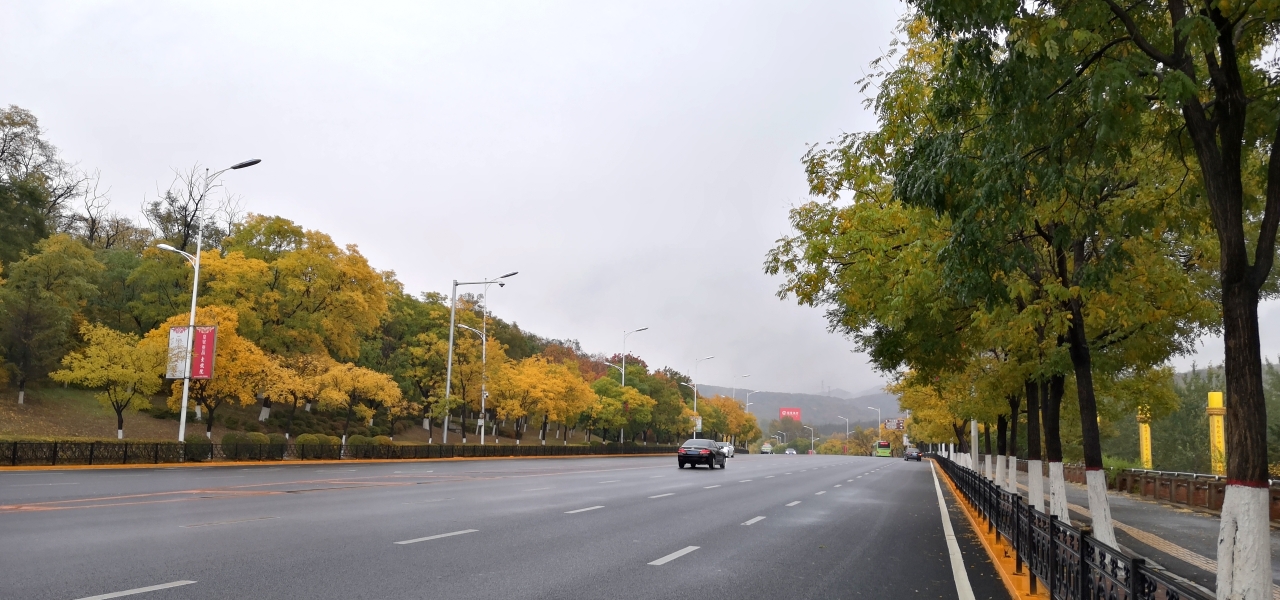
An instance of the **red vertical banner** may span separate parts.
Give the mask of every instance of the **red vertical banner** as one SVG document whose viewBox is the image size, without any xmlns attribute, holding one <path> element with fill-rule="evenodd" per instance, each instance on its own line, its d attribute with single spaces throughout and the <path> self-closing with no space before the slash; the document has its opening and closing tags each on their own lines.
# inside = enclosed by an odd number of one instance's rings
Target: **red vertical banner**
<svg viewBox="0 0 1280 600">
<path fill-rule="evenodd" d="M 214 361 L 216 349 L 216 326 L 196 326 L 195 331 L 192 350 L 191 379 L 212 379 L 214 371 Z"/>
</svg>

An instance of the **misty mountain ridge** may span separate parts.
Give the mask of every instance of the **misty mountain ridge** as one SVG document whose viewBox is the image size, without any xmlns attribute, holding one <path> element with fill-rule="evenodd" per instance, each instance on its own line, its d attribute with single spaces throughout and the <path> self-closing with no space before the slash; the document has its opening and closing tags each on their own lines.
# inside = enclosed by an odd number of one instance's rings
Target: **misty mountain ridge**
<svg viewBox="0 0 1280 600">
<path fill-rule="evenodd" d="M 878 387 L 855 394 L 836 388 L 827 390 L 830 395 L 760 391 L 752 394 L 750 410 L 763 425 L 779 417 L 779 409 L 786 407 L 802 409 L 802 423 L 813 425 L 836 424 L 845 425 L 840 416 L 847 417 L 854 425 L 873 426 L 877 420 L 877 412 L 870 407 L 879 408 L 883 419 L 905 416 L 899 409 L 897 395 L 889 393 Z M 705 397 L 718 395 L 729 396 L 734 392 L 733 388 L 701 384 L 698 387 L 699 394 Z M 749 390 L 737 387 L 736 398 L 744 403 Z"/>
</svg>

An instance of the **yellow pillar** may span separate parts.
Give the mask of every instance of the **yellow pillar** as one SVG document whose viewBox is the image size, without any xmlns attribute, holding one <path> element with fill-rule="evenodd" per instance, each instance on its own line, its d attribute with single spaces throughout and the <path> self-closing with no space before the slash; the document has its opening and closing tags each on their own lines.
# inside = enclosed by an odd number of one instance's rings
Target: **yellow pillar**
<svg viewBox="0 0 1280 600">
<path fill-rule="evenodd" d="M 1225 459 L 1226 455 L 1224 422 L 1225 410 L 1223 392 L 1209 392 L 1207 413 L 1209 421 L 1209 435 L 1212 471 L 1216 475 L 1225 475 Z"/>
<path fill-rule="evenodd" d="M 1144 469 L 1148 470 L 1152 469 L 1152 457 L 1151 434 L 1149 421 L 1149 417 L 1140 412 L 1138 416 L 1139 428 L 1140 461 Z"/>
</svg>

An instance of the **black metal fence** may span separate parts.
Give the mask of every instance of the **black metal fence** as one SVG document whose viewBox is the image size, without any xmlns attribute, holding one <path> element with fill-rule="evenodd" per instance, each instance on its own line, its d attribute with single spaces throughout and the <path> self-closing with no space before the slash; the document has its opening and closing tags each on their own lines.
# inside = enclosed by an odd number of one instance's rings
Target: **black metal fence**
<svg viewBox="0 0 1280 600">
<path fill-rule="evenodd" d="M 1042 586 L 1050 592 L 1050 597 L 1058 600 L 1097 599 L 1120 600 L 1211 600 L 1200 591 L 1149 567 L 1142 558 L 1129 556 L 1092 538 L 1088 529 L 1078 529 L 1030 507 L 1021 495 L 1008 492 L 976 472 L 940 456 L 933 456 L 982 518 L 989 530 L 1008 541 L 1015 551 L 1015 563 L 1018 574 L 1029 569 L 1032 593 Z"/>
<path fill-rule="evenodd" d="M 149 464 L 188 462 L 368 459 L 429 459 L 471 457 L 584 456 L 601 455 L 674 454 L 678 446 L 618 444 L 582 446 L 578 445 L 362 445 L 294 444 L 223 444 L 201 443 L 51 442 L 16 442 L 0 442 L 0 465 Z"/>
</svg>

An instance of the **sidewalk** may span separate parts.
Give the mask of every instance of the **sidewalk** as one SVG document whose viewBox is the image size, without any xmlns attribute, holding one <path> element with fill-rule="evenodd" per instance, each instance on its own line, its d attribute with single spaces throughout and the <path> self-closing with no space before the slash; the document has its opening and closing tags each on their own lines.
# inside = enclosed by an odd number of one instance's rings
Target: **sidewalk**
<svg viewBox="0 0 1280 600">
<path fill-rule="evenodd" d="M 1210 590 L 1215 589 L 1217 537 L 1219 532 L 1219 518 L 1213 514 L 1197 512 L 1122 492 L 1108 491 L 1108 498 L 1118 540 L 1123 550 L 1146 558 L 1165 570 Z M 1073 521 L 1083 524 L 1090 524 L 1086 487 L 1069 481 L 1066 485 L 1066 493 Z M 1273 598 L 1280 599 L 1280 532 L 1272 528 L 1271 539 Z M 1017 472 L 1020 492 L 1026 495 L 1027 473 Z M 1046 492 L 1045 505 L 1049 502 Z"/>
</svg>

